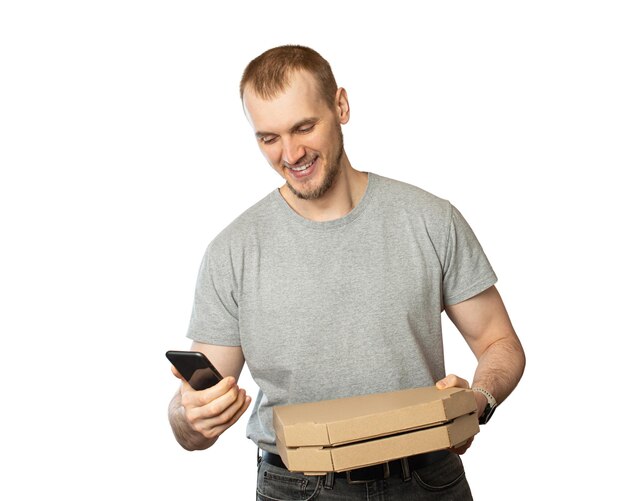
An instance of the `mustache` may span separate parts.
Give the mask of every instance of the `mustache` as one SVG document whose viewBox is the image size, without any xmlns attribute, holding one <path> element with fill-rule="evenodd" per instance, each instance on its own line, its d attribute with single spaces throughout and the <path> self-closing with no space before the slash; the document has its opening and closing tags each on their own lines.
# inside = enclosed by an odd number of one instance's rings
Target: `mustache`
<svg viewBox="0 0 626 501">
<path fill-rule="evenodd" d="M 312 162 L 316 159 L 317 159 L 318 155 L 314 154 L 310 154 L 312 155 L 308 155 L 303 158 L 299 159 L 297 163 L 291 164 L 285 161 L 282 162 L 283 166 L 289 168 L 297 168 Z"/>
</svg>

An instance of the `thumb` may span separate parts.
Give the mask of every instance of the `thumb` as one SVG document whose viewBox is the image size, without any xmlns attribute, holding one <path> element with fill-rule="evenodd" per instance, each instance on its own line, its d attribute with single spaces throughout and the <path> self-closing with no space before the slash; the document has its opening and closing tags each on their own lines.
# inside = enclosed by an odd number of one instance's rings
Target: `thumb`
<svg viewBox="0 0 626 501">
<path fill-rule="evenodd" d="M 454 374 L 449 374 L 444 378 L 440 380 L 435 384 L 438 389 L 443 389 L 451 387 L 469 388 L 469 383 L 465 380 L 459 377 Z"/>
<path fill-rule="evenodd" d="M 453 375 L 447 375 L 442 379 L 438 381 L 437 380 L 436 387 L 439 389 L 444 389 L 450 387 L 454 385 L 454 381 L 452 380 L 456 377 Z"/>
<path fill-rule="evenodd" d="M 436 382 L 436 387 L 439 389 L 444 389 L 449 386 L 448 385 L 446 379 L 447 378 L 445 378 Z"/>
</svg>

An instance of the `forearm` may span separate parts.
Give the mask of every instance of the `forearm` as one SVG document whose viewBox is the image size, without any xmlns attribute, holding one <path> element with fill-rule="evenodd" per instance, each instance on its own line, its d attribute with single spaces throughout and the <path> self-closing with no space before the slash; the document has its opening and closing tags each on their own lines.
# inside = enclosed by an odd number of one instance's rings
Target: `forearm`
<svg viewBox="0 0 626 501">
<path fill-rule="evenodd" d="M 487 348 L 478 359 L 478 365 L 474 375 L 472 387 L 482 387 L 491 393 L 500 405 L 512 392 L 520 380 L 525 369 L 525 354 L 517 336 L 513 335 L 496 341 Z"/>
<path fill-rule="evenodd" d="M 182 405 L 180 392 L 177 391 L 170 403 L 168 411 L 170 425 L 177 441 L 183 448 L 190 451 L 206 449 L 210 447 L 217 441 L 217 437 L 212 439 L 208 439 L 198 432 L 193 429 L 186 418 L 184 408 Z"/>
</svg>

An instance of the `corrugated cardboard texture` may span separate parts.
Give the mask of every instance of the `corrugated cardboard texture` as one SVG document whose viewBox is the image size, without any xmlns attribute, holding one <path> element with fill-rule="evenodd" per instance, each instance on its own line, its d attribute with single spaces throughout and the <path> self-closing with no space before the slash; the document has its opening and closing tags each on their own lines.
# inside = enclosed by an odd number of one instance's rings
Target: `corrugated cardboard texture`
<svg viewBox="0 0 626 501">
<path fill-rule="evenodd" d="M 393 392 L 277 407 L 274 408 L 274 426 L 278 439 L 285 447 L 316 446 L 335 446 L 418 429 L 447 421 L 476 410 L 475 398 L 472 391 L 458 388 L 439 390 L 434 387 L 409 389 Z"/>
<path fill-rule="evenodd" d="M 304 472 L 310 474 L 321 474 L 331 471 L 342 471 L 371 465 L 412 455 L 444 449 L 461 444 L 479 432 L 478 419 L 476 413 L 459 416 L 452 422 L 432 427 L 357 443 L 334 447 L 287 447 L 278 439 L 277 444 L 281 458 L 285 464 L 290 470 Z"/>
</svg>

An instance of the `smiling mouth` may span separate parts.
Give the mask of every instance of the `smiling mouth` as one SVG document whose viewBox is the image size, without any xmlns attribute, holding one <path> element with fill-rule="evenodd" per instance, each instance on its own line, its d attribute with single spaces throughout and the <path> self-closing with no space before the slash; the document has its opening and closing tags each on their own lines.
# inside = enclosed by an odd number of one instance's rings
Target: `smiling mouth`
<svg viewBox="0 0 626 501">
<path fill-rule="evenodd" d="M 308 162 L 297 166 L 293 166 L 285 165 L 285 166 L 294 176 L 300 178 L 309 175 L 313 171 L 317 161 L 318 157 L 317 156 Z"/>
<path fill-rule="evenodd" d="M 308 163 L 300 165 L 301 166 L 294 167 L 286 165 L 287 168 L 295 172 L 301 172 L 305 170 L 311 166 L 315 161 L 317 158 L 316 156 L 315 158 L 308 162 Z"/>
<path fill-rule="evenodd" d="M 300 172 L 305 170 L 306 168 L 310 167 L 311 164 L 312 166 L 312 162 L 309 163 L 304 165 L 300 167 L 289 168 L 292 170 L 296 172 Z"/>
</svg>

